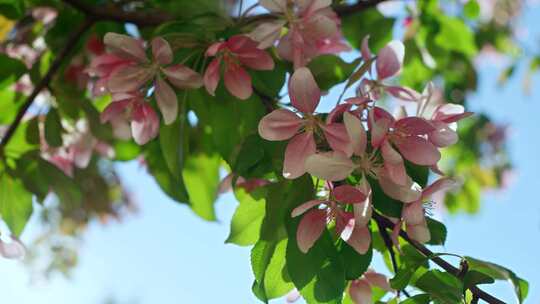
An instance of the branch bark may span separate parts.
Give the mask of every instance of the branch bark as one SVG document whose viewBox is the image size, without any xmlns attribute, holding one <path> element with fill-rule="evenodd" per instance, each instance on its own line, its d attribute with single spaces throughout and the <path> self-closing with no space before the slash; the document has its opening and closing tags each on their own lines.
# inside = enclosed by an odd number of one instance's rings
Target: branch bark
<svg viewBox="0 0 540 304">
<path fill-rule="evenodd" d="M 17 128 L 20 124 L 24 116 L 38 95 L 43 89 L 48 87 L 54 75 L 62 65 L 64 61 L 75 48 L 78 41 L 90 27 L 94 24 L 95 20 L 91 17 L 87 17 L 78 29 L 71 33 L 67 40 L 65 45 L 58 54 L 54 60 L 43 78 L 35 86 L 31 93 L 18 111 L 16 116 L 4 135 L 0 142 L 0 154 L 2 154 L 7 144 L 14 134 Z"/>
<path fill-rule="evenodd" d="M 434 253 L 422 244 L 414 240 L 412 240 L 404 230 L 400 230 L 399 235 L 416 249 L 446 271 L 461 280 L 462 280 L 461 273 L 460 269 L 455 267 L 440 257 L 434 255 Z M 475 298 L 481 299 L 491 304 L 505 304 L 505 302 L 485 292 L 476 286 L 472 286 L 470 290 Z M 393 229 L 394 225 L 389 219 L 378 213 L 374 211 L 372 216 L 379 226 L 388 229 Z"/>
</svg>

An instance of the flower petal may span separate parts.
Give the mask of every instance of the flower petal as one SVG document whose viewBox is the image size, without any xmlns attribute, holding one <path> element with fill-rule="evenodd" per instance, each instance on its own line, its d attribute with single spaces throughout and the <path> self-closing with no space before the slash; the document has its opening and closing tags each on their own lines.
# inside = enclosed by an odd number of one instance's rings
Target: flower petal
<svg viewBox="0 0 540 304">
<path fill-rule="evenodd" d="M 419 117 L 407 117 L 400 119 L 396 122 L 394 127 L 403 133 L 410 135 L 423 135 L 427 134 L 436 130 L 434 126 L 424 119 Z"/>
<path fill-rule="evenodd" d="M 331 148 L 335 151 L 343 152 L 346 156 L 351 156 L 353 152 L 352 146 L 346 129 L 344 124 L 340 123 L 330 123 L 332 124 L 323 125 L 321 126 L 326 139 Z"/>
<path fill-rule="evenodd" d="M 248 36 L 259 43 L 257 47 L 261 49 L 265 49 L 270 47 L 274 45 L 279 38 L 281 33 L 281 30 L 286 23 L 286 20 L 277 20 L 269 22 L 265 22 L 257 26 Z"/>
<path fill-rule="evenodd" d="M 407 235 L 408 233 L 409 237 L 421 243 L 425 243 L 429 241 L 431 239 L 431 235 L 429 230 L 427 226 L 427 224 L 423 223 L 424 224 L 414 225 L 406 225 Z"/>
<path fill-rule="evenodd" d="M 109 104 L 103 111 L 100 116 L 100 119 L 102 123 L 104 123 L 115 120 L 119 117 L 125 112 L 127 107 L 131 104 L 131 100 L 127 99 L 124 100 L 114 101 Z"/>
<path fill-rule="evenodd" d="M 379 80 L 385 79 L 395 75 L 399 72 L 402 66 L 403 62 L 405 49 L 403 43 L 397 40 L 394 40 L 389 43 L 382 49 L 379 51 L 376 63 L 377 76 Z"/>
<path fill-rule="evenodd" d="M 412 88 L 397 86 L 384 86 L 384 90 L 388 93 L 392 95 L 394 97 L 404 101 L 410 101 L 414 102 L 418 101 L 422 99 L 422 95 L 413 89 Z"/>
<path fill-rule="evenodd" d="M 398 149 L 402 153 L 403 157 L 412 162 L 419 165 L 429 166 L 437 163 L 440 159 L 441 155 L 438 149 L 426 139 L 421 137 L 413 136 L 410 136 L 394 141 Z"/>
<path fill-rule="evenodd" d="M 393 182 L 397 184 L 402 185 L 406 184 L 407 180 L 407 175 L 404 162 L 401 156 L 392 146 L 386 139 L 381 146 L 381 152 L 384 162 L 384 167 L 389 177 Z"/>
<path fill-rule="evenodd" d="M 371 242 L 371 233 L 367 226 L 363 226 L 355 225 L 353 232 L 349 238 L 346 242 L 357 251 L 361 255 L 365 254 L 368 250 L 370 246 Z"/>
<path fill-rule="evenodd" d="M 302 204 L 294 209 L 293 210 L 291 213 L 291 217 L 293 217 L 293 218 L 303 214 L 310 209 L 323 203 L 324 203 L 324 201 L 318 200 L 311 200 Z"/>
<path fill-rule="evenodd" d="M 399 185 L 393 182 L 387 175 L 384 170 L 379 172 L 378 176 L 378 180 L 383 192 L 391 198 L 401 201 L 405 203 L 410 203 L 419 200 L 421 196 L 421 191 L 415 188 L 413 182 L 409 177 L 406 185 Z"/>
<path fill-rule="evenodd" d="M 315 209 L 305 214 L 302 218 L 298 226 L 296 235 L 298 247 L 303 253 L 307 253 L 309 250 L 319 238 L 324 230 L 326 226 L 326 219 L 327 215 L 325 210 Z"/>
<path fill-rule="evenodd" d="M 361 46 L 361 53 L 364 63 L 368 62 L 373 56 L 370 50 L 369 45 L 369 40 L 370 36 L 368 35 L 367 35 L 362 39 Z"/>
<path fill-rule="evenodd" d="M 315 176 L 328 181 L 338 181 L 346 178 L 354 171 L 357 166 L 344 154 L 340 152 L 329 152 L 325 153 L 320 153 L 309 156 L 306 160 L 305 165 L 306 171 Z"/>
<path fill-rule="evenodd" d="M 208 66 L 205 72 L 203 80 L 205 88 L 206 88 L 208 93 L 213 96 L 215 95 L 215 91 L 218 85 L 220 78 L 220 63 L 221 63 L 220 59 L 216 58 L 212 60 L 212 61 Z"/>
<path fill-rule="evenodd" d="M 22 242 L 15 237 L 11 235 L 11 241 L 9 242 L 5 242 L 1 240 L 0 241 L 0 256 L 1 256 L 7 259 L 23 259 L 26 254 L 26 249 Z"/>
<path fill-rule="evenodd" d="M 274 62 L 272 58 L 269 54 L 262 50 L 257 48 L 253 48 L 247 52 L 237 53 L 237 57 L 240 62 L 244 65 L 252 69 L 257 70 L 274 70 Z"/>
<path fill-rule="evenodd" d="M 225 86 L 232 95 L 240 99 L 244 100 L 248 98 L 252 95 L 252 87 L 251 78 L 249 74 L 243 68 L 238 65 L 234 63 L 228 63 L 224 75 L 224 80 Z"/>
<path fill-rule="evenodd" d="M 351 282 L 349 289 L 349 294 L 354 304 L 368 304 L 372 303 L 372 292 L 371 288 L 369 284 L 366 280 L 361 279 L 357 280 Z"/>
<path fill-rule="evenodd" d="M 132 115 L 132 119 L 131 126 L 133 137 L 136 143 L 140 145 L 144 145 L 145 144 L 152 139 L 157 136 L 159 129 L 159 120 L 157 115 L 151 106 L 146 102 L 139 102 L 134 104 Z"/>
<path fill-rule="evenodd" d="M 173 59 L 173 55 L 172 50 L 169 44 L 166 40 L 161 37 L 157 37 L 153 39 L 152 40 L 152 52 L 154 60 L 160 64 L 161 65 L 166 65 L 172 63 Z"/>
<path fill-rule="evenodd" d="M 301 112 L 306 113 L 313 113 L 318 105 L 321 95 L 320 90 L 312 74 L 308 68 L 301 67 L 294 72 L 289 82 L 289 93 L 292 105 Z"/>
<path fill-rule="evenodd" d="M 364 154 L 366 148 L 367 142 L 367 137 L 366 132 L 362 123 L 357 117 L 347 112 L 343 116 L 344 123 L 351 142 L 352 148 L 355 155 L 360 156 Z"/>
<path fill-rule="evenodd" d="M 343 203 L 347 203 L 354 204 L 361 203 L 366 200 L 366 195 L 356 188 L 350 185 L 342 185 L 333 189 L 332 193 L 334 197 L 338 202 Z"/>
<path fill-rule="evenodd" d="M 142 41 L 141 41 L 129 36 L 115 33 L 107 33 L 104 37 L 104 41 L 105 45 L 109 47 L 116 54 L 122 57 L 140 62 L 148 62 L 148 58 L 146 57 L 146 53 L 144 49 Z"/>
<path fill-rule="evenodd" d="M 402 217 L 406 224 L 411 225 L 415 225 L 423 223 L 425 220 L 425 214 L 423 206 L 422 201 L 417 201 L 415 202 L 410 204 L 406 204 L 403 209 L 402 213 Z"/>
<path fill-rule="evenodd" d="M 431 143 L 438 147 L 447 147 L 452 145 L 458 142 L 459 138 L 457 132 L 451 129 L 450 126 L 445 123 L 437 121 L 432 121 L 432 124 L 435 126 L 436 130 L 428 134 L 428 138 Z"/>
<path fill-rule="evenodd" d="M 139 66 L 126 66 L 117 70 L 111 74 L 107 84 L 110 92 L 113 93 L 130 92 L 138 90 L 154 77 L 155 73 L 150 69 L 145 67 Z"/>
<path fill-rule="evenodd" d="M 162 69 L 167 79 L 171 84 L 177 88 L 182 89 L 195 89 L 200 88 L 203 84 L 203 80 L 200 74 L 189 68 L 180 64 L 170 66 Z"/>
<path fill-rule="evenodd" d="M 426 187 L 422 193 L 422 199 L 426 199 L 430 197 L 434 194 L 440 191 L 447 190 L 448 190 L 456 186 L 456 181 L 450 178 L 444 177 L 439 179 L 427 187 Z"/>
<path fill-rule="evenodd" d="M 158 106 L 163 116 L 165 125 L 169 125 L 175 121 L 178 113 L 178 100 L 176 94 L 169 84 L 165 81 L 158 75 L 155 85 L 155 95 Z"/>
<path fill-rule="evenodd" d="M 259 4 L 271 12 L 277 12 L 275 13 L 285 12 L 287 8 L 287 0 L 259 0 Z"/>
<path fill-rule="evenodd" d="M 368 271 L 364 273 L 364 277 L 368 282 L 370 285 L 379 287 L 380 288 L 387 291 L 391 291 L 393 290 L 390 285 L 388 278 L 384 275 L 373 271 Z"/>
<path fill-rule="evenodd" d="M 292 112 L 286 109 L 277 109 L 263 117 L 259 123 L 258 130 L 261 137 L 267 140 L 275 141 L 284 140 L 288 139 L 294 136 L 299 130 L 303 123 L 302 119 Z"/>
<path fill-rule="evenodd" d="M 306 169 L 305 164 L 308 157 L 316 152 L 316 146 L 314 138 L 312 132 L 305 132 L 294 136 L 289 142 L 286 148 L 285 153 L 283 169 L 283 176 L 288 179 L 294 179 L 299 177 L 306 173 Z"/>
</svg>

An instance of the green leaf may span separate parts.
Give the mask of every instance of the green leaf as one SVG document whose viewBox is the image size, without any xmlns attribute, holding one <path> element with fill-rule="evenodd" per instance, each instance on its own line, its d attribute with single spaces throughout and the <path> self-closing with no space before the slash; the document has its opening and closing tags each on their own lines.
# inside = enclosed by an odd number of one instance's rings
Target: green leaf
<svg viewBox="0 0 540 304">
<path fill-rule="evenodd" d="M 317 57 L 310 62 L 308 66 L 312 73 L 320 89 L 325 91 L 330 90 L 333 86 L 346 80 L 352 74 L 360 59 L 354 61 L 350 63 L 347 63 L 337 56 L 333 55 L 323 55 Z"/>
<path fill-rule="evenodd" d="M 26 190 L 20 179 L 17 179 L 11 176 L 6 172 L 0 172 L 0 216 L 15 236 L 20 236 L 33 211 L 32 200 L 32 194 Z"/>
<path fill-rule="evenodd" d="M 477 1 L 478 0 L 470 0 L 464 5 L 463 12 L 465 16 L 466 17 L 470 19 L 477 19 L 480 13 L 480 6 Z"/>
<path fill-rule="evenodd" d="M 351 280 L 358 279 L 368 268 L 371 263 L 373 255 L 373 249 L 371 246 L 366 253 L 362 255 L 360 254 L 346 242 L 342 242 L 340 252 L 340 256 L 343 262 L 345 269 L 345 275 L 347 280 Z"/>
<path fill-rule="evenodd" d="M 172 174 L 168 168 L 162 156 L 163 155 L 159 145 L 155 140 L 146 145 L 147 149 L 145 156 L 149 171 L 149 173 L 153 176 L 160 187 L 168 196 L 178 202 L 188 204 L 189 202 L 189 197 L 183 178 L 182 174 Z"/>
<path fill-rule="evenodd" d="M 51 108 L 47 114 L 45 121 L 45 138 L 47 142 L 50 146 L 57 147 L 61 146 L 63 142 L 62 139 L 62 133 L 63 129 L 60 116 L 55 108 Z"/>
<path fill-rule="evenodd" d="M 260 229 L 265 213 L 265 202 L 263 198 L 256 199 L 242 189 L 237 189 L 235 192 L 236 199 L 238 200 L 239 204 L 233 216 L 231 223 L 230 233 L 225 243 L 233 243 L 241 246 L 245 246 L 255 244 L 259 237 Z"/>
<path fill-rule="evenodd" d="M 261 239 L 265 240 L 274 241 L 284 238 L 286 235 L 286 228 L 285 223 L 290 221 L 290 213 L 294 207 L 299 205 L 313 198 L 313 184 L 311 179 L 307 174 L 297 179 L 291 181 L 285 180 L 268 186 L 268 193 L 266 197 L 266 210 L 261 229 Z"/>
<path fill-rule="evenodd" d="M 206 220 L 213 221 L 216 219 L 214 205 L 215 200 L 217 196 L 217 192 L 220 179 L 219 178 L 219 169 L 221 161 L 220 157 L 216 155 L 197 154 L 199 155 L 190 155 L 187 159 L 183 172 L 183 177 L 190 200 L 191 208 L 197 215 Z"/>
<path fill-rule="evenodd" d="M 527 296 L 528 292 L 528 282 L 524 280 L 519 277 L 512 271 L 502 266 L 493 263 L 480 260 L 469 257 L 465 257 L 469 267 L 469 271 L 477 271 L 489 276 L 496 280 L 510 280 L 514 286 L 514 290 L 519 301 L 521 304 Z"/>
<path fill-rule="evenodd" d="M 429 293 L 432 298 L 440 303 L 451 304 L 460 303 L 463 297 L 462 292 L 463 286 L 460 280 L 448 273 L 437 270 L 430 270 L 422 275 L 415 283 L 416 286 L 427 293 Z"/>
<path fill-rule="evenodd" d="M 468 270 L 465 275 L 463 279 L 464 289 L 468 289 L 476 285 L 481 284 L 490 284 L 494 283 L 494 279 L 491 277 L 481 272 L 474 270 Z"/>
<path fill-rule="evenodd" d="M 7 85 L 12 83 L 19 79 L 27 70 L 25 64 L 19 60 L 9 57 L 4 54 L 0 54 L 0 65 L 3 69 L 0 69 L 0 81 L 1 79 L 0 89 L 4 89 Z"/>
<path fill-rule="evenodd" d="M 413 296 L 399 303 L 402 304 L 429 304 L 431 299 L 429 295 L 430 294 L 420 294 Z"/>
<path fill-rule="evenodd" d="M 440 24 L 440 31 L 436 36 L 434 42 L 440 47 L 444 49 L 459 52 L 469 57 L 475 56 L 477 49 L 474 38 L 474 34 L 470 28 L 461 20 L 457 18 L 447 16 L 442 14 L 438 16 Z"/>
<path fill-rule="evenodd" d="M 115 158 L 113 159 L 120 161 L 127 161 L 132 160 L 138 157 L 141 153 L 141 147 L 131 140 L 116 140 L 113 144 L 115 155 L 114 153 Z"/>
<path fill-rule="evenodd" d="M 251 259 L 252 267 L 255 277 L 255 284 L 261 296 L 261 300 L 267 302 L 268 300 L 280 297 L 284 295 L 294 288 L 294 287 L 288 275 L 286 267 L 286 256 L 287 240 L 285 239 L 278 242 L 268 242 L 261 240 L 256 243 L 251 252 Z"/>
<path fill-rule="evenodd" d="M 159 137 L 160 147 L 166 164 L 171 173 L 176 174 L 182 171 L 183 163 L 187 149 L 187 147 L 183 144 L 188 142 L 183 139 L 187 134 L 184 129 L 184 127 L 181 123 L 182 119 L 178 119 L 168 126 L 163 124 L 160 128 Z"/>
<path fill-rule="evenodd" d="M 370 48 L 375 52 L 381 48 L 392 39 L 392 31 L 395 20 L 394 18 L 386 18 L 375 8 L 363 10 L 361 14 L 352 14 L 342 18 L 342 30 L 345 37 L 354 48 L 359 49 L 361 41 L 365 36 L 370 35 Z"/>
<path fill-rule="evenodd" d="M 285 80 L 287 69 L 285 62 L 281 60 L 274 60 L 275 64 L 275 68 L 270 71 L 251 71 L 250 74 L 252 78 L 253 86 L 257 94 L 259 92 L 269 97 L 274 98 L 278 97 L 281 90 L 285 84 Z"/>
<path fill-rule="evenodd" d="M 428 242 L 428 244 L 433 245 L 444 245 L 446 240 L 447 234 L 447 230 L 444 224 L 438 221 L 431 218 L 427 218 L 427 224 L 431 235 L 431 239 Z"/>
<path fill-rule="evenodd" d="M 15 20 L 20 18 L 24 15 L 25 11 L 25 5 L 24 1 L 16 0 L 1 0 L 0 3 L 0 14 L 7 17 L 7 18 Z"/>
</svg>

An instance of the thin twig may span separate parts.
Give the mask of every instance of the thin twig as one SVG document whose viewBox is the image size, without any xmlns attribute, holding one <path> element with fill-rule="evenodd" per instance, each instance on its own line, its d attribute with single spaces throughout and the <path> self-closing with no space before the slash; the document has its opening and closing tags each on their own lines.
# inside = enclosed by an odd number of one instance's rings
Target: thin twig
<svg viewBox="0 0 540 304">
<path fill-rule="evenodd" d="M 10 139 L 11 139 L 26 113 L 38 95 L 43 89 L 48 87 L 50 82 L 57 71 L 62 65 L 64 61 L 75 48 L 78 41 L 90 27 L 94 24 L 95 20 L 92 18 L 86 18 L 78 29 L 69 36 L 62 50 L 58 54 L 50 66 L 44 77 L 35 86 L 31 93 L 18 111 L 15 118 L 2 138 L 0 142 L 0 154 L 2 154 Z"/>
<path fill-rule="evenodd" d="M 404 230 L 400 230 L 399 235 L 416 249 L 436 264 L 454 276 L 460 278 L 461 273 L 460 269 L 455 267 L 440 257 L 435 254 L 430 250 L 419 242 L 412 240 Z M 475 296 L 491 304 L 505 304 L 505 302 L 485 292 L 476 286 L 473 286 L 468 289 L 472 292 L 473 296 Z M 394 224 L 390 220 L 384 216 L 375 211 L 373 211 L 372 217 L 377 223 L 385 228 L 389 229 L 393 229 Z"/>
</svg>

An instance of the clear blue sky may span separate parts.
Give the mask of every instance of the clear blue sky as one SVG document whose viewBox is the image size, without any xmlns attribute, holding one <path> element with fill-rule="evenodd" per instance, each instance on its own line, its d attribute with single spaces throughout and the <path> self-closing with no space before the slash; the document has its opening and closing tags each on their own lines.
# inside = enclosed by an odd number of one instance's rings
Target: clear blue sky
<svg viewBox="0 0 540 304">
<path fill-rule="evenodd" d="M 223 196 L 217 204 L 219 223 L 207 223 L 195 217 L 189 209 L 168 199 L 136 163 L 118 166 L 129 188 L 135 193 L 142 211 L 122 223 L 105 226 L 93 223 L 84 237 L 79 264 L 70 280 L 58 276 L 46 283 L 30 284 L 27 269 L 17 262 L 0 259 L 0 298 L 2 303 L 32 304 L 64 303 L 99 304 L 111 295 L 122 303 L 155 304 L 183 303 L 196 304 L 219 303 L 257 303 L 250 290 L 253 279 L 249 264 L 249 249 L 225 244 L 230 220 L 236 206 L 234 198 L 229 195 Z M 480 90 L 471 98 L 472 111 L 487 111 L 497 120 L 511 124 L 509 143 L 511 159 L 516 168 L 517 178 L 505 192 L 484 193 L 481 212 L 473 216 L 466 215 L 446 216 L 444 220 L 450 232 L 446 246 L 435 250 L 472 256 L 505 265 L 530 282 L 530 294 L 526 303 L 540 304 L 540 265 L 538 259 L 540 232 L 540 205 L 538 201 L 538 190 L 540 186 L 540 123 L 538 117 L 540 110 L 540 78 L 534 77 L 531 96 L 523 95 L 521 88 L 521 78 L 514 79 L 503 89 L 495 87 L 499 68 L 494 66 L 482 66 L 480 78 Z M 526 10 L 522 23 L 529 29 L 530 48 L 538 49 L 536 43 L 540 33 L 540 9 Z M 515 303 L 511 286 L 504 282 L 485 288 L 510 303 Z M 31 237 L 33 224 L 22 239 Z M 331 104 L 333 95 L 325 99 Z"/>
</svg>

